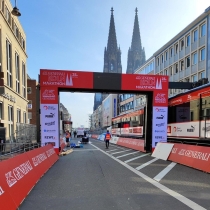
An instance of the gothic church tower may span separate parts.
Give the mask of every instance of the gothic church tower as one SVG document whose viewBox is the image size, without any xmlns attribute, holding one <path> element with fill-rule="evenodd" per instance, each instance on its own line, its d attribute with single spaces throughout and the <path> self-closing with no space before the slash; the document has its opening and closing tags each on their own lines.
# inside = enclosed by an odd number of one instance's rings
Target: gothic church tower
<svg viewBox="0 0 210 210">
<path fill-rule="evenodd" d="M 127 68 L 126 73 L 131 74 L 133 74 L 135 70 L 143 64 L 145 64 L 144 63 L 146 59 L 144 48 L 142 48 L 141 41 L 139 26 L 138 17 L 138 11 L 136 7 L 135 12 L 135 16 L 133 32 L 132 41 L 131 46 L 128 51 Z"/>
<path fill-rule="evenodd" d="M 107 49 L 105 46 L 104 55 L 104 65 L 103 72 L 116 73 L 122 73 L 121 57 L 121 53 L 120 46 L 118 49 L 117 45 L 117 41 L 115 27 L 113 11 L 114 11 L 112 7 L 111 9 L 111 14 L 109 31 Z"/>
</svg>

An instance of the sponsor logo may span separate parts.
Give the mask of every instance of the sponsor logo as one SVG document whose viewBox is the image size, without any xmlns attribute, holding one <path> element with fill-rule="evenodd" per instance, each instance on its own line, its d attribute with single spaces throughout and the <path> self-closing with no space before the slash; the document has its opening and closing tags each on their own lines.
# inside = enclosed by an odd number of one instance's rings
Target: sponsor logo
<svg viewBox="0 0 210 210">
<path fill-rule="evenodd" d="M 182 129 L 179 127 L 175 127 L 177 126 L 173 127 L 173 131 L 176 132 L 182 132 Z"/>
<path fill-rule="evenodd" d="M 36 166 L 40 164 L 42 162 L 47 159 L 47 157 L 45 153 L 42 153 L 38 155 L 32 158 L 32 159 L 34 166 Z"/>
<path fill-rule="evenodd" d="M 53 136 L 44 136 L 45 139 L 55 139 L 55 137 Z"/>
<path fill-rule="evenodd" d="M 53 106 L 46 106 L 46 105 L 42 107 L 46 110 L 53 110 L 57 109 Z"/>
<path fill-rule="evenodd" d="M 177 99 L 175 100 L 169 101 L 169 105 L 172 105 L 178 103 L 182 103 L 182 99 Z"/>
<path fill-rule="evenodd" d="M 155 96 L 155 102 L 158 103 L 166 103 L 167 99 L 166 101 L 165 95 L 167 94 L 163 94 L 159 93 Z"/>
<path fill-rule="evenodd" d="M 191 125 L 191 128 L 189 128 L 188 127 L 187 132 L 194 132 L 195 131 L 195 127 Z"/>
<path fill-rule="evenodd" d="M 44 132 L 56 132 L 56 130 L 52 130 L 44 129 Z"/>
<path fill-rule="evenodd" d="M 18 182 L 18 180 L 22 179 L 27 173 L 33 169 L 33 168 L 30 163 L 31 162 L 27 161 L 26 162 L 22 164 L 10 171 L 5 174 L 6 180 L 9 187 L 11 187 Z"/>
<path fill-rule="evenodd" d="M 161 116 L 156 117 L 156 119 L 164 119 L 164 115 L 159 115 Z"/>
<path fill-rule="evenodd" d="M 158 127 L 161 127 L 165 125 L 165 123 L 160 123 L 155 125 Z"/>
<path fill-rule="evenodd" d="M 44 89 L 46 90 L 42 93 L 42 97 L 45 99 L 50 100 L 54 100 L 55 98 L 55 96 L 54 91 L 56 90 L 52 90 Z"/>
<path fill-rule="evenodd" d="M 0 197 L 4 192 L 1 186 L 0 187 Z"/>
<path fill-rule="evenodd" d="M 171 126 L 167 126 L 167 133 L 171 133 Z"/>
<path fill-rule="evenodd" d="M 165 138 L 162 136 L 155 136 L 155 140 L 156 139 L 164 140 Z"/>
<path fill-rule="evenodd" d="M 55 125 L 55 121 L 51 122 L 44 123 L 46 124 L 44 125 L 50 126 Z"/>
<path fill-rule="evenodd" d="M 45 118 L 53 118 L 55 115 L 55 113 L 50 113 L 49 115 L 45 115 Z"/>
<path fill-rule="evenodd" d="M 162 84 L 161 80 L 158 80 L 157 78 L 156 85 L 156 89 L 162 89 Z"/>
<path fill-rule="evenodd" d="M 164 112 L 165 114 L 166 110 L 162 108 L 157 108 L 156 106 L 155 111 L 158 112 Z"/>
<path fill-rule="evenodd" d="M 164 130 L 155 130 L 156 133 L 164 133 L 166 131 Z"/>
<path fill-rule="evenodd" d="M 210 126 L 205 126 L 207 127 L 204 127 L 201 129 L 207 132 L 210 131 Z"/>
<path fill-rule="evenodd" d="M 191 95 L 187 95 L 187 100 L 191 100 Z"/>
<path fill-rule="evenodd" d="M 55 150 L 52 148 L 47 151 L 46 152 L 47 156 L 49 157 L 55 153 Z"/>
<path fill-rule="evenodd" d="M 155 81 L 155 77 L 141 76 L 137 76 L 136 79 L 138 79 L 140 83 L 140 85 L 135 87 L 138 89 L 154 89 L 156 88 L 155 84 L 156 85 Z"/>
</svg>

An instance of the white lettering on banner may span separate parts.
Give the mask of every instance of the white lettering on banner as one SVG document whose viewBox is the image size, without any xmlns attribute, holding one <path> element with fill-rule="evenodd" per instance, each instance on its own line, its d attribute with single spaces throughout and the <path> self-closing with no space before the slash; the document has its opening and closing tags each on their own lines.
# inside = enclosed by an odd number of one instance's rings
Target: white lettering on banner
<svg viewBox="0 0 210 210">
<path fill-rule="evenodd" d="M 55 153 L 55 150 L 53 148 L 47 151 L 46 152 L 48 157 L 49 157 Z"/>
<path fill-rule="evenodd" d="M 172 151 L 172 153 L 176 153 L 177 152 L 177 148 L 173 148 Z"/>
<path fill-rule="evenodd" d="M 26 162 L 17 167 L 11 171 L 10 171 L 7 173 L 5 175 L 8 186 L 11 187 L 15 184 L 16 184 L 18 180 L 19 180 L 31 170 L 33 169 L 33 168 L 30 163 L 31 162 L 27 161 Z"/>
<path fill-rule="evenodd" d="M 185 156 L 187 157 L 191 157 L 195 159 L 200 159 L 205 161 L 209 161 L 208 160 L 210 156 L 210 153 L 205 153 L 196 151 L 181 149 L 178 154 L 179 155 Z M 177 152 L 173 152 L 173 151 L 172 149 L 172 153 L 175 153 Z M 177 151 L 177 148 L 173 148 L 176 149 Z"/>
<path fill-rule="evenodd" d="M 155 89 L 155 87 L 153 86 L 136 86 L 136 89 Z"/>
<path fill-rule="evenodd" d="M 158 103 L 166 103 L 166 100 L 165 95 L 167 94 L 164 94 L 158 93 L 156 97 L 155 98 L 155 102 Z"/>
<path fill-rule="evenodd" d="M 37 166 L 38 165 L 46 159 L 47 159 L 47 155 L 46 157 L 45 153 L 41 153 L 43 154 L 40 154 L 33 158 L 32 159 L 34 166 Z"/>
<path fill-rule="evenodd" d="M 1 186 L 0 187 L 0 197 L 4 192 Z"/>
</svg>

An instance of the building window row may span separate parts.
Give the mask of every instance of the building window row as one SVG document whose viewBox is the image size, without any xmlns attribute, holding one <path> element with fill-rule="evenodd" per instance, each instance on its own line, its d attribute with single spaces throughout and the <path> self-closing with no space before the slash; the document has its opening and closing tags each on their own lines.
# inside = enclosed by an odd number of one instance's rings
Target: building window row
<svg viewBox="0 0 210 210">
<path fill-rule="evenodd" d="M 134 96 L 134 94 L 120 94 L 119 96 L 120 102 L 121 102 L 130 98 Z"/>
<path fill-rule="evenodd" d="M 134 108 L 133 103 L 133 101 L 130 102 L 125 104 L 121 106 L 120 107 L 120 112 L 124 112 Z"/>
<path fill-rule="evenodd" d="M 154 62 L 153 61 L 147 65 L 143 68 L 142 68 L 135 73 L 142 74 L 147 74 L 154 70 Z"/>
<path fill-rule="evenodd" d="M 0 0 L 0 10 L 4 15 L 8 23 L 15 35 L 23 49 L 25 50 L 25 41 L 19 30 L 18 26 L 17 25 L 14 21 L 14 20 L 11 15 L 11 13 L 6 5 L 5 6 L 4 0 Z"/>
<path fill-rule="evenodd" d="M 178 53 L 178 48 L 181 52 L 184 48 L 185 47 L 189 47 L 191 43 L 191 34 L 187 34 L 185 38 L 184 40 L 184 38 L 179 41 L 179 44 L 178 42 L 173 45 L 175 46 L 170 47 L 168 52 L 168 50 L 165 51 L 165 52 L 156 58 L 156 65 L 158 66 L 160 65 L 160 61 L 161 58 L 161 63 L 163 63 L 169 59 L 167 58 L 170 58 L 174 56 Z M 200 38 L 206 35 L 206 23 L 202 23 L 199 28 L 200 34 Z M 198 28 L 196 28 L 192 33 L 192 38 L 193 36 L 192 43 L 197 41 L 198 39 Z M 168 53 L 169 51 L 169 55 L 168 57 Z M 180 50 L 179 48 L 180 45 Z"/>
</svg>

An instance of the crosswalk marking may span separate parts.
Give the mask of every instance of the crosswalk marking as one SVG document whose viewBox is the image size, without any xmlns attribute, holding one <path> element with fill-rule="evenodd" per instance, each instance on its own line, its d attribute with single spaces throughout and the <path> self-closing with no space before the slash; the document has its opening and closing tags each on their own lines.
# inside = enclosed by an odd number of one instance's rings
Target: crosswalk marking
<svg viewBox="0 0 210 210">
<path fill-rule="evenodd" d="M 177 164 L 173 162 L 170 164 L 158 174 L 154 177 L 154 181 L 155 180 L 159 182 L 172 168 Z"/>
<path fill-rule="evenodd" d="M 142 165 L 135 168 L 137 170 L 139 170 L 145 167 L 154 162 L 158 160 L 158 158 L 155 158 L 143 164 Z"/>
<path fill-rule="evenodd" d="M 125 161 L 123 162 L 127 163 L 140 158 L 146 156 L 150 154 L 148 153 L 149 154 L 144 154 L 140 156 L 133 158 Z"/>
<path fill-rule="evenodd" d="M 108 154 L 109 152 L 118 150 L 119 149 L 115 149 L 107 151 Z"/>
<path fill-rule="evenodd" d="M 132 150 L 130 149 L 128 150 L 124 150 L 119 152 L 111 153 L 111 155 L 124 152 Z"/>
<path fill-rule="evenodd" d="M 116 157 L 117 158 L 123 157 L 126 156 L 137 153 L 139 153 L 139 151 L 137 151 L 135 152 L 129 153 Z"/>
</svg>

